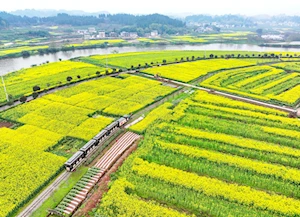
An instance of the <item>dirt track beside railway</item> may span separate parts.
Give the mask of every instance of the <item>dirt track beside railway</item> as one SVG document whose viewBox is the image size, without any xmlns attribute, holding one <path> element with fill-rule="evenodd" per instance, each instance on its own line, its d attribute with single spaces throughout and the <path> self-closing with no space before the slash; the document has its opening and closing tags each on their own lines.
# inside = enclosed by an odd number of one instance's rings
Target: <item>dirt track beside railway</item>
<svg viewBox="0 0 300 217">
<path fill-rule="evenodd" d="M 87 217 L 91 216 L 88 213 L 98 206 L 101 201 L 102 198 L 104 193 L 105 193 L 109 190 L 108 185 L 110 181 L 110 176 L 111 174 L 116 172 L 130 154 L 136 150 L 138 146 L 138 144 L 140 140 L 138 140 L 128 149 L 123 153 L 123 154 L 114 164 L 100 180 L 100 182 L 98 183 L 96 188 L 90 195 L 86 200 L 86 201 L 83 205 L 73 216 L 76 217 Z"/>
</svg>

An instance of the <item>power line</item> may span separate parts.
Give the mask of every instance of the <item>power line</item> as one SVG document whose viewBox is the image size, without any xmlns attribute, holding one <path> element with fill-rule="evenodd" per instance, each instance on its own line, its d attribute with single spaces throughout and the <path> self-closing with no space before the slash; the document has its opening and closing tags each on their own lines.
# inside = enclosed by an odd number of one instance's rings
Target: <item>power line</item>
<svg viewBox="0 0 300 217">
<path fill-rule="evenodd" d="M 9 99 L 6 87 L 4 80 L 4 77 L 1 75 L 3 86 L 5 95 L 6 95 L 7 102 L 9 102 Z"/>
</svg>

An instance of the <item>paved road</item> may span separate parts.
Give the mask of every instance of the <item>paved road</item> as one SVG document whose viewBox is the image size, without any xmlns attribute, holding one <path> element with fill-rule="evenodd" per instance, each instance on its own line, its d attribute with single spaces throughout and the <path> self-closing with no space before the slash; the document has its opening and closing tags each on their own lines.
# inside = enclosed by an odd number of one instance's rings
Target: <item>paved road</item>
<svg viewBox="0 0 300 217">
<path fill-rule="evenodd" d="M 40 93 L 39 96 L 40 97 L 56 92 L 56 91 L 61 90 L 77 85 L 85 82 L 99 79 L 107 77 L 111 77 L 126 73 L 131 73 L 134 71 L 125 71 L 127 72 L 116 73 L 103 76 L 99 77 L 95 77 L 85 80 L 79 81 L 75 83 L 73 83 L 66 85 L 54 88 L 54 89 L 49 90 L 45 92 Z M 0 112 L 11 108 L 19 105 L 23 103 L 19 102 L 21 101 L 17 101 L 12 104 L 14 105 L 8 105 L 0 106 Z M 32 96 L 28 96 L 27 98 L 27 102 L 34 100 L 34 99 Z"/>
<path fill-rule="evenodd" d="M 37 197 L 32 201 L 30 205 L 25 208 L 17 217 L 28 217 L 45 202 L 54 191 L 58 188 L 61 183 L 62 182 L 68 179 L 71 174 L 65 171 L 49 186 Z"/>
</svg>

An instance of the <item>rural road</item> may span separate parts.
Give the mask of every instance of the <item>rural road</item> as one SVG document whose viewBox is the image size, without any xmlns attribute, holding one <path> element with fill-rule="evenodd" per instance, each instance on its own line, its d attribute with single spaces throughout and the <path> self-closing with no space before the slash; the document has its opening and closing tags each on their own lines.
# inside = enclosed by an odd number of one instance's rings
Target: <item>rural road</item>
<svg viewBox="0 0 300 217">
<path fill-rule="evenodd" d="M 188 87 L 196 89 L 201 90 L 214 94 L 227 97 L 233 99 L 246 102 L 253 104 L 271 108 L 276 109 L 287 112 L 297 112 L 297 110 L 294 109 L 289 107 L 281 106 L 276 105 L 263 102 L 256 100 L 243 97 L 230 94 L 218 91 L 213 91 L 213 92 L 209 89 L 193 85 L 168 79 L 167 79 L 169 83 L 175 84 L 181 86 Z M 143 74 L 141 75 L 154 79 L 154 77 L 153 75 Z M 298 109 L 298 115 L 299 117 L 300 115 L 300 109 Z"/>
<path fill-rule="evenodd" d="M 25 208 L 17 217 L 28 217 L 37 209 L 42 205 L 44 201 L 46 201 L 53 192 L 58 188 L 62 181 L 67 180 L 71 174 L 65 171 L 57 178 L 57 179 L 40 194 L 32 201 L 30 205 Z"/>
<path fill-rule="evenodd" d="M 77 85 L 85 82 L 100 79 L 98 78 L 113 77 L 122 74 L 126 73 L 130 73 L 133 71 L 126 71 L 124 72 L 116 73 L 103 76 L 99 77 L 95 77 L 85 80 L 79 81 L 74 83 L 68 84 L 58 87 L 56 87 L 50 90 L 43 92 L 40 93 L 38 98 L 55 92 L 59 90 L 61 90 Z M 22 104 L 20 101 L 16 101 L 12 104 L 14 105 L 6 105 L 0 106 L 0 112 L 4 111 L 19 105 Z M 28 96 L 27 98 L 27 102 L 34 100 L 35 99 L 31 96 Z"/>
</svg>

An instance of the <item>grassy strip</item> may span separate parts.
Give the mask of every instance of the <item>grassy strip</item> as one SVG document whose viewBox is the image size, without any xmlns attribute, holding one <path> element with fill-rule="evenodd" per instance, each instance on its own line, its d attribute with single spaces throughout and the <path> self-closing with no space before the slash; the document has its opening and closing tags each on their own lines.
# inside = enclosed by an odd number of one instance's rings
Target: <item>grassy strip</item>
<svg viewBox="0 0 300 217">
<path fill-rule="evenodd" d="M 65 196 L 73 187 L 87 171 L 89 169 L 86 167 L 80 167 L 80 168 L 75 171 L 77 172 L 73 172 L 69 179 L 64 181 L 54 193 L 30 216 L 33 217 L 40 217 L 47 216 L 48 212 L 47 213 L 48 209 L 52 209 L 56 207 L 59 203 Z"/>
</svg>

